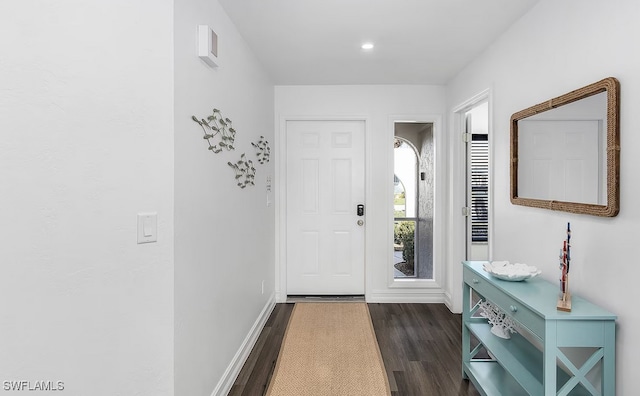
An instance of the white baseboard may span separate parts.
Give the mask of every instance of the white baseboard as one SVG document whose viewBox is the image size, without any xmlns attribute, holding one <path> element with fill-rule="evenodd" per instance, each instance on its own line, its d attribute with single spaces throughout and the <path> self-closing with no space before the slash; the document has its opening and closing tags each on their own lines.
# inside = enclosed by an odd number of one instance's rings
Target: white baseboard
<svg viewBox="0 0 640 396">
<path fill-rule="evenodd" d="M 462 303 L 461 299 L 457 299 L 459 300 L 457 301 L 454 300 L 454 295 L 450 294 L 452 293 L 445 293 L 445 300 L 444 302 L 452 313 L 458 314 L 462 313 Z"/>
<path fill-rule="evenodd" d="M 286 292 L 280 291 L 281 290 L 276 290 L 275 293 L 276 303 L 286 303 L 287 301 L 287 296 Z"/>
<path fill-rule="evenodd" d="M 272 293 L 263 309 L 229 365 L 215 388 L 210 396 L 227 396 L 249 355 L 275 306 L 275 293 Z"/>
<path fill-rule="evenodd" d="M 457 314 L 461 314 L 462 310 L 457 308 L 454 303 L 452 297 L 453 296 L 449 293 L 445 293 L 445 298 L 444 303 L 449 309 L 452 313 Z"/>
</svg>

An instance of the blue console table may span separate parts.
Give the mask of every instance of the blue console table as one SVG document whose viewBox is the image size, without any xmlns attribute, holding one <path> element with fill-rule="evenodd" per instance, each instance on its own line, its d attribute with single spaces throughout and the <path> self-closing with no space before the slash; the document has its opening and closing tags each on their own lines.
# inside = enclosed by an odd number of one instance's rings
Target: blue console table
<svg viewBox="0 0 640 396">
<path fill-rule="evenodd" d="M 558 287 L 538 277 L 519 282 L 506 281 L 495 278 L 484 271 L 482 265 L 486 262 L 464 261 L 463 266 L 462 378 L 470 379 L 483 396 L 554 395 L 564 396 L 585 395 L 615 396 L 615 315 L 575 295 L 572 296 L 572 312 L 557 311 L 556 307 L 559 291 Z M 519 334 L 512 334 L 510 339 L 503 339 L 492 334 L 486 319 L 477 315 L 478 305 L 472 302 L 478 299 L 491 301 L 518 323 L 526 337 Z M 582 364 L 575 364 L 570 357 L 587 352 Z M 589 374 L 594 367 L 599 374 L 595 380 Z M 483 355 L 483 348 L 489 353 Z"/>
</svg>

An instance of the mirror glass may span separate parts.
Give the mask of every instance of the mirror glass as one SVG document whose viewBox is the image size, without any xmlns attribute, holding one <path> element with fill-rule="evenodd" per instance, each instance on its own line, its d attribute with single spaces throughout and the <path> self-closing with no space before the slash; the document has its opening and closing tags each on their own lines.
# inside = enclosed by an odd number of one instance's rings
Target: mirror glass
<svg viewBox="0 0 640 396">
<path fill-rule="evenodd" d="M 511 200 L 515 204 L 604 216 L 615 216 L 618 211 L 619 138 L 618 127 L 618 81 L 612 77 L 580 89 L 531 107 L 513 115 L 511 125 Z"/>
</svg>

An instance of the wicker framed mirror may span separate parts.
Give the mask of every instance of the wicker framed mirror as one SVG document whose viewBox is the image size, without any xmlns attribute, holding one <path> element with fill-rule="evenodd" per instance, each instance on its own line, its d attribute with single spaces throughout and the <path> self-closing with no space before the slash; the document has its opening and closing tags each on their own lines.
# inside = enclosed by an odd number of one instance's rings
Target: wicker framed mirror
<svg viewBox="0 0 640 396">
<path fill-rule="evenodd" d="M 620 152 L 619 129 L 619 83 L 617 79 L 610 77 L 515 113 L 511 117 L 510 131 L 511 141 L 511 185 L 510 191 L 512 204 L 576 213 L 612 217 L 617 215 L 619 210 L 619 160 Z"/>
</svg>

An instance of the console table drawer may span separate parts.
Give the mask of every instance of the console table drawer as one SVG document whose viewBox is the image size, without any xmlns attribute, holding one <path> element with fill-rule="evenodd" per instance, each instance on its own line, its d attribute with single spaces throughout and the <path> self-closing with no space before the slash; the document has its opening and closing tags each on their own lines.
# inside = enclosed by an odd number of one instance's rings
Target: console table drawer
<svg viewBox="0 0 640 396">
<path fill-rule="evenodd" d="M 483 297 L 496 305 L 507 314 L 540 338 L 544 340 L 544 333 L 545 325 L 544 318 L 535 313 L 525 306 L 494 286 L 485 279 L 465 268 L 463 275 L 464 282 L 468 285 Z M 507 282 L 496 279 L 495 282 Z"/>
</svg>

